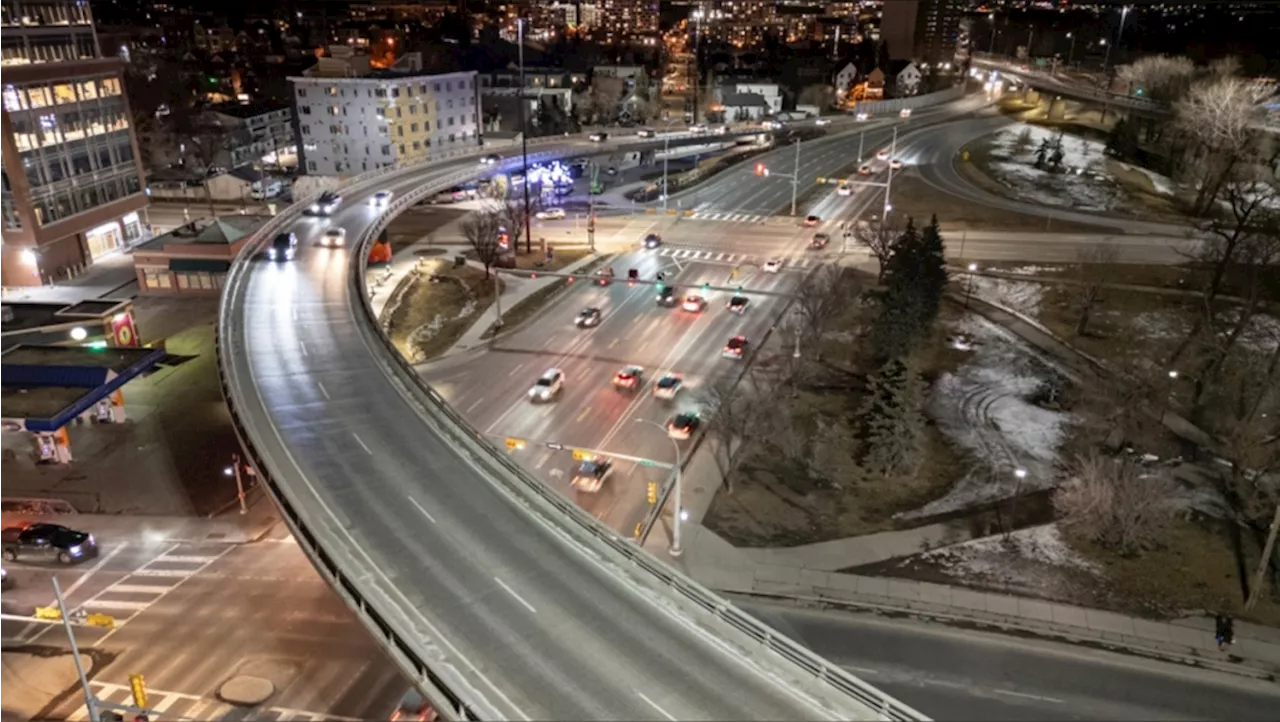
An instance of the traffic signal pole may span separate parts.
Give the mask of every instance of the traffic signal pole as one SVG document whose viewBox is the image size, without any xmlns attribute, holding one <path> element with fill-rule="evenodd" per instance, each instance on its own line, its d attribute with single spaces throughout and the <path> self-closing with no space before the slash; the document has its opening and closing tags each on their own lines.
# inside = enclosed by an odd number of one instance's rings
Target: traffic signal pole
<svg viewBox="0 0 1280 722">
<path fill-rule="evenodd" d="M 796 150 L 792 178 L 792 190 L 791 213 L 793 217 L 797 215 L 797 203 L 799 175 L 800 157 L 800 150 L 801 142 L 797 139 L 794 143 Z"/>
<path fill-rule="evenodd" d="M 93 694 L 86 675 L 70 619 L 70 615 L 63 596 L 61 587 L 55 575 L 51 580 L 61 618 L 68 640 L 74 666 L 81 686 L 90 720 L 97 722 L 102 719 L 97 701 Z"/>
</svg>

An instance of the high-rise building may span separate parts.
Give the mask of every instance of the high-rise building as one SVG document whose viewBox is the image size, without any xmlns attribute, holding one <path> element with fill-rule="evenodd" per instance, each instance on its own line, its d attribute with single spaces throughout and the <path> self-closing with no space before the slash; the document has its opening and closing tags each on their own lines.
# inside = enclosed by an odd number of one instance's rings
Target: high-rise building
<svg viewBox="0 0 1280 722">
<path fill-rule="evenodd" d="M 883 3 L 880 32 L 882 41 L 887 43 L 890 58 L 894 60 L 916 60 L 932 64 L 951 61 L 955 54 L 959 22 L 962 13 L 961 0 L 892 0 Z"/>
<path fill-rule="evenodd" d="M 0 115 L 0 156 L 3 168 L 3 285 L 8 286 L 38 285 L 46 281 L 64 279 L 144 233 L 147 198 L 144 189 L 144 175 L 123 89 L 123 60 L 100 54 L 88 0 L 0 0 L 0 36 L 3 48 L 3 100 Z"/>
<path fill-rule="evenodd" d="M 294 88 L 294 121 L 299 142 L 299 163 L 304 173 L 315 175 L 356 174 L 426 157 L 438 152 L 477 146 L 481 143 L 479 89 L 476 71 L 429 75 L 421 71 L 421 55 L 409 52 L 391 68 L 382 70 L 370 69 L 367 57 L 352 53 L 348 47 L 330 47 L 330 54 L 300 77 L 289 78 Z"/>
<path fill-rule="evenodd" d="M 616 41 L 624 40 L 640 36 L 656 36 L 658 29 L 658 0 L 598 0 L 595 2 L 597 27 L 604 32 L 606 36 Z"/>
</svg>

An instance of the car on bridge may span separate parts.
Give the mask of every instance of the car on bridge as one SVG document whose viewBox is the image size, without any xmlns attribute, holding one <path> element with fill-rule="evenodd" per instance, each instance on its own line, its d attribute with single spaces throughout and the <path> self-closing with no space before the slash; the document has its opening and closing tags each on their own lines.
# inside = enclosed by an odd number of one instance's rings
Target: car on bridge
<svg viewBox="0 0 1280 722">
<path fill-rule="evenodd" d="M 308 210 L 312 215 L 329 216 L 333 214 L 342 204 L 342 196 L 330 191 L 326 191 L 309 206 Z"/>
<path fill-rule="evenodd" d="M 903 108 L 900 112 L 900 118 L 905 119 L 909 118 L 913 111 L 909 108 Z"/>
<path fill-rule="evenodd" d="M 488 154 L 481 157 L 479 161 L 481 165 L 494 165 L 501 161 L 501 156 L 497 154 Z"/>
<path fill-rule="evenodd" d="M 682 440 L 686 440 L 690 438 L 692 434 L 696 432 L 700 425 L 700 418 L 696 412 L 684 412 L 674 416 L 668 420 L 667 427 L 669 437 L 673 439 Z"/>
<path fill-rule="evenodd" d="M 64 565 L 73 563 L 98 556 L 98 548 L 93 535 L 58 524 L 38 523 L 7 527 L 0 531 L 3 545 L 3 558 L 7 561 L 27 560 L 44 561 L 56 561 Z"/>
<path fill-rule="evenodd" d="M 394 194 L 391 190 L 382 190 L 375 193 L 370 200 L 370 204 L 376 207 L 383 207 L 387 206 Z"/>
<path fill-rule="evenodd" d="M 318 245 L 333 248 L 345 246 L 346 234 L 346 229 L 342 227 L 331 227 L 324 232 L 318 240 Z"/>
<path fill-rule="evenodd" d="M 731 312 L 739 314 L 743 314 L 749 306 L 749 298 L 741 295 L 736 295 L 728 300 L 726 307 Z"/>
<path fill-rule="evenodd" d="M 644 139 L 654 138 L 657 132 L 652 129 L 644 128 L 637 131 L 637 137 Z"/>
<path fill-rule="evenodd" d="M 722 351 L 722 357 L 736 359 L 741 359 L 744 355 L 748 346 L 748 341 L 745 336 L 738 335 L 729 339 Z"/>
<path fill-rule="evenodd" d="M 268 260 L 273 261 L 289 261 L 294 259 L 296 253 L 297 237 L 293 232 L 283 232 L 276 235 L 267 249 L 266 254 Z"/>
<path fill-rule="evenodd" d="M 592 133 L 588 136 L 590 141 L 597 143 L 601 143 L 606 141 L 608 137 L 608 134 L 603 132 L 596 132 Z"/>
<path fill-rule="evenodd" d="M 868 113 L 864 112 L 860 112 L 856 114 L 856 121 L 862 122 L 867 121 L 870 117 Z"/>
</svg>

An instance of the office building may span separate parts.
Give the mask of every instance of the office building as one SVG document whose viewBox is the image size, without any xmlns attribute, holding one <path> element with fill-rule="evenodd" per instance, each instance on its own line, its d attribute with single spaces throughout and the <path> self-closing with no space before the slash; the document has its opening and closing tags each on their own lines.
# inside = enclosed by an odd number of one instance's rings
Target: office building
<svg viewBox="0 0 1280 722">
<path fill-rule="evenodd" d="M 367 56 L 356 55 L 348 48 L 330 47 L 330 55 L 299 77 L 290 78 L 294 91 L 294 121 L 298 139 L 299 165 L 303 173 L 314 175 L 349 175 L 424 158 L 435 152 L 454 150 L 481 144 L 479 85 L 476 71 L 429 75 L 421 73 L 421 56 L 410 52 L 389 69 L 370 69 Z"/>
<path fill-rule="evenodd" d="M 891 60 L 914 60 L 932 64 L 951 61 L 955 54 L 962 8 L 960 0 L 894 0 L 884 3 L 881 18 L 880 35 L 882 42 L 887 43 Z"/>
<path fill-rule="evenodd" d="M 0 33 L 3 49 L 3 100 L 0 115 L 0 155 L 3 161 L 3 285 L 26 286 L 70 278 L 100 257 L 144 235 L 146 200 L 143 171 L 123 89 L 123 60 L 101 55 L 88 2 L 69 0 L 0 0 Z"/>
</svg>

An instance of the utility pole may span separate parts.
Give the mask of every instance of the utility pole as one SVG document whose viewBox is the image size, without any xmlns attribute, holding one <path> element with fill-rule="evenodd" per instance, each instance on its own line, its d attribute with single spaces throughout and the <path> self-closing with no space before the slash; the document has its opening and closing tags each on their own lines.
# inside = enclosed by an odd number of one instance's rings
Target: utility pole
<svg viewBox="0 0 1280 722">
<path fill-rule="evenodd" d="M 1280 504 L 1277 504 L 1267 539 L 1250 590 L 1249 596 L 1244 606 L 1245 611 L 1251 610 L 1262 595 L 1262 591 L 1267 587 L 1266 580 L 1266 574 L 1277 538 L 1277 534 L 1280 530 Z"/>
<path fill-rule="evenodd" d="M 859 141 L 858 162 L 861 163 L 863 159 L 864 153 L 864 144 L 865 130 L 861 130 L 859 137 Z"/>
<path fill-rule="evenodd" d="M 801 142 L 798 138 L 794 143 L 796 149 L 792 179 L 792 190 L 791 213 L 793 217 L 797 215 L 797 202 L 799 175 L 800 159 Z"/>
<path fill-rule="evenodd" d="M 884 205 L 882 215 L 882 227 L 887 226 L 887 216 L 891 208 L 890 202 L 891 186 L 893 174 L 893 161 L 896 160 L 896 148 L 897 124 L 893 128 L 893 133 L 890 152 L 890 161 L 888 169 L 885 187 L 885 194 Z"/>
<path fill-rule="evenodd" d="M 663 210 L 666 211 L 668 207 L 668 170 L 669 148 L 669 134 L 664 136 L 663 154 L 664 152 L 663 165 L 662 189 L 663 199 Z"/>
<path fill-rule="evenodd" d="M 96 722 L 102 719 L 97 700 L 90 688 L 69 616 L 69 611 L 64 600 L 61 588 L 56 576 L 53 576 L 52 582 L 56 600 L 65 632 L 66 632 L 74 666 L 83 692 L 85 704 L 90 720 Z"/>
<path fill-rule="evenodd" d="M 595 162 L 590 162 L 588 166 L 589 183 L 588 204 L 587 237 L 590 251 L 595 253 L 595 243 L 594 239 L 595 225 L 594 204 L 595 190 L 598 181 L 599 167 Z"/>
<path fill-rule="evenodd" d="M 525 86 L 525 74 L 523 44 L 523 18 L 517 19 L 518 43 L 519 83 L 518 97 L 520 111 L 519 115 L 521 131 L 522 159 L 523 193 L 523 213 L 524 231 L 526 243 L 526 253 L 531 253 L 531 217 L 530 209 L 527 148 L 527 141 L 526 102 L 524 94 Z"/>
</svg>

